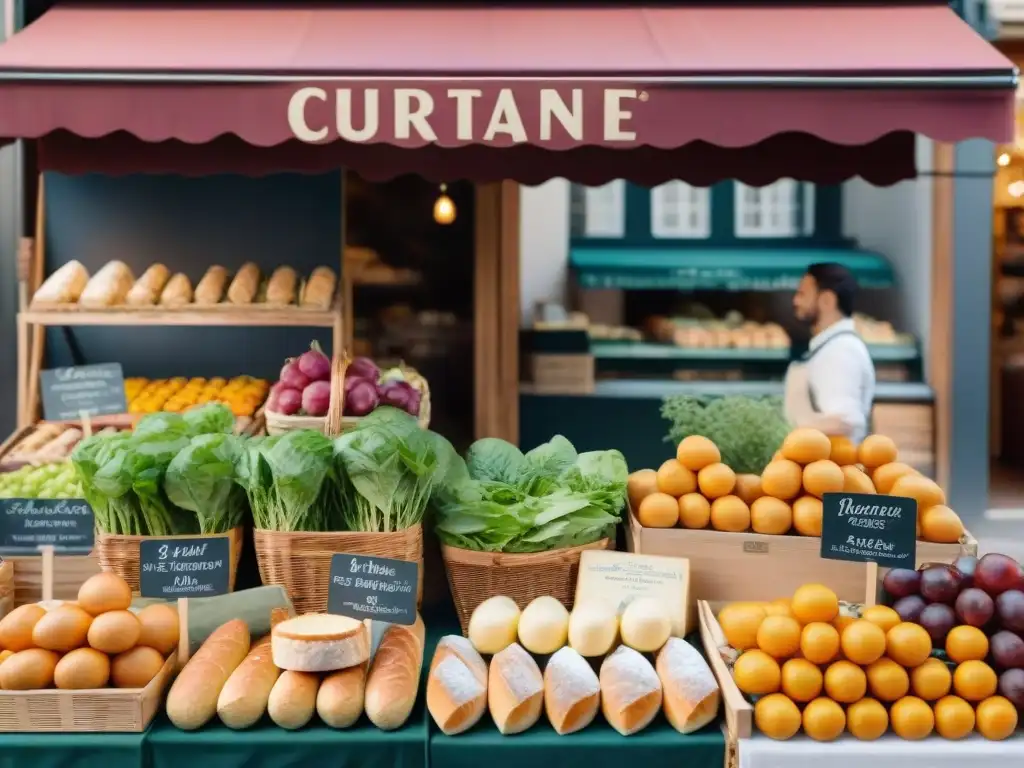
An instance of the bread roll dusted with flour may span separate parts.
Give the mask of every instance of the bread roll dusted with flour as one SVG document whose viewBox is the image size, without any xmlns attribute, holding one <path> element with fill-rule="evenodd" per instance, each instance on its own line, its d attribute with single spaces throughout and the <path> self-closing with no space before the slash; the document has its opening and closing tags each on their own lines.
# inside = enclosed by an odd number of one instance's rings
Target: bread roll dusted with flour
<svg viewBox="0 0 1024 768">
<path fill-rule="evenodd" d="M 410 714 L 417 696 L 423 655 L 424 625 L 419 616 L 412 626 L 391 625 L 386 631 L 374 656 L 367 678 L 365 693 L 365 710 L 369 719 L 381 730 L 393 730 L 403 726 Z"/>
<path fill-rule="evenodd" d="M 488 691 L 488 706 L 495 723 L 501 733 L 507 735 L 523 732 L 533 726 L 539 718 L 544 704 L 544 678 L 536 662 L 530 654 L 517 643 L 513 643 L 492 657 L 489 670 Z"/>
<path fill-rule="evenodd" d="M 715 718 L 719 709 L 720 689 L 709 666 L 701 654 L 683 638 L 671 637 L 657 655 L 656 670 L 663 687 L 663 709 L 670 724 L 681 733 L 686 734 L 699 730 Z"/>
<path fill-rule="evenodd" d="M 427 708 L 438 727 L 445 734 L 450 736 L 469 730 L 479 721 L 487 706 L 487 668 L 485 663 L 469 642 L 459 643 L 466 639 L 456 636 L 447 636 L 438 644 L 428 677 L 426 699 Z"/>
<path fill-rule="evenodd" d="M 600 668 L 600 683 L 603 714 L 610 725 L 622 735 L 629 735 L 641 731 L 653 720 L 661 706 L 663 693 L 660 679 L 649 661 L 639 652 L 627 646 L 619 646 L 613 653 L 606 657 Z"/>
<path fill-rule="evenodd" d="M 588 662 L 575 650 L 569 647 L 563 647 L 551 656 L 544 671 L 544 698 L 547 717 L 557 734 L 563 735 L 583 729 L 593 721 L 600 704 L 600 681 Z"/>
<path fill-rule="evenodd" d="M 488 667 L 482 656 L 478 653 L 469 639 L 460 635 L 446 635 L 438 642 L 431 664 L 431 671 L 446 658 L 452 656 L 464 663 L 485 689 L 488 682 Z"/>
</svg>

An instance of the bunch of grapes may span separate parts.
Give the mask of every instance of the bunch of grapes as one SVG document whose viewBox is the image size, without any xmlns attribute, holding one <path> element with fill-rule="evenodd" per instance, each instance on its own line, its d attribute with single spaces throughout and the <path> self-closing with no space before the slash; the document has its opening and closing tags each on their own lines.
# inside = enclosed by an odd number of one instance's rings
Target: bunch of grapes
<svg viewBox="0 0 1024 768">
<path fill-rule="evenodd" d="M 74 467 L 69 460 L 56 463 L 34 466 L 27 465 L 15 471 L 0 474 L 0 498 L 29 498 L 48 499 L 81 498 L 82 492 Z"/>
</svg>

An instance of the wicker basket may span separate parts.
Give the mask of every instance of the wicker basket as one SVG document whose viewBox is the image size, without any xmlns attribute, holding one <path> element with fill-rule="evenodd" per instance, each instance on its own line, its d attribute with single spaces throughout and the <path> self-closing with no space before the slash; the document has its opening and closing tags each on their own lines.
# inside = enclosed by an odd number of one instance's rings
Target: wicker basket
<svg viewBox="0 0 1024 768">
<path fill-rule="evenodd" d="M 15 592 L 14 573 L 15 572 L 13 563 L 0 558 L 0 619 L 7 615 L 14 607 Z"/>
<path fill-rule="evenodd" d="M 349 361 L 348 356 L 337 356 L 332 360 L 331 393 L 331 409 L 327 417 L 291 416 L 282 414 L 265 409 L 264 413 L 267 435 L 281 435 L 295 430 L 306 429 L 318 430 L 327 434 L 337 435 L 355 428 L 363 417 L 344 416 L 344 380 Z M 403 365 L 400 367 L 411 385 L 420 392 L 421 397 L 418 423 L 425 429 L 430 425 L 431 403 L 429 386 L 424 378 L 411 368 Z M 334 429 L 329 429 L 329 422 L 334 411 L 339 418 Z"/>
<path fill-rule="evenodd" d="M 134 593 L 140 591 L 140 545 L 143 540 L 178 539 L 200 539 L 221 536 L 225 534 L 186 536 L 176 536 L 156 537 L 132 535 L 117 535 L 100 533 L 96 536 L 94 552 L 98 557 L 101 570 L 112 572 L 122 577 L 131 587 Z M 231 528 L 226 534 L 229 537 L 230 554 L 229 590 L 233 591 L 244 539 L 244 527 Z"/>
<path fill-rule="evenodd" d="M 586 545 L 538 553 L 518 554 L 479 552 L 445 545 L 441 547 L 453 598 L 463 632 L 467 631 L 470 617 L 474 609 L 484 600 L 497 595 L 510 596 L 522 609 L 536 597 L 548 595 L 555 597 L 568 608 L 572 607 L 581 555 L 584 550 L 612 548 L 612 540 L 606 538 Z"/>
<path fill-rule="evenodd" d="M 337 532 L 282 532 L 258 529 L 254 531 L 254 544 L 262 582 L 266 585 L 281 585 L 286 589 L 298 613 L 327 611 L 331 558 L 337 553 L 377 556 L 417 563 L 419 571 L 417 605 L 421 603 L 423 588 L 423 537 L 422 526 L 418 524 L 410 528 L 391 533 Z"/>
</svg>

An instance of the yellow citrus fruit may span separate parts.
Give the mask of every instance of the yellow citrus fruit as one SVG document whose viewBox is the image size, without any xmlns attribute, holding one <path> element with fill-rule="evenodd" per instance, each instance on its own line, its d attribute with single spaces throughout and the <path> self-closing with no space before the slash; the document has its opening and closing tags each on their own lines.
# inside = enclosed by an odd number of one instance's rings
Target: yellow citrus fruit
<svg viewBox="0 0 1024 768">
<path fill-rule="evenodd" d="M 1013 704 L 1003 696 L 993 696 L 978 704 L 976 712 L 976 726 L 979 733 L 985 738 L 991 740 L 1004 740 L 1015 733 L 1018 722 L 1018 714 Z"/>
<path fill-rule="evenodd" d="M 792 504 L 793 522 L 793 527 L 801 536 L 820 537 L 822 532 L 823 503 L 819 498 L 807 495 L 796 499 Z"/>
<path fill-rule="evenodd" d="M 931 507 L 946 504 L 945 494 L 939 485 L 932 480 L 919 474 L 907 474 L 896 480 L 891 489 L 889 495 L 916 499 L 918 506 L 918 510 L 926 510 Z"/>
<path fill-rule="evenodd" d="M 678 520 L 680 525 L 689 529 L 701 529 L 707 527 L 710 520 L 711 510 L 710 503 L 701 493 L 686 493 L 678 499 Z"/>
<path fill-rule="evenodd" d="M 691 493 L 697 491 L 697 479 L 695 474 L 675 459 L 669 459 L 662 464 L 657 471 L 656 478 L 657 488 L 660 492 L 677 498 L 687 493 Z"/>
<path fill-rule="evenodd" d="M 734 664 L 733 675 L 738 688 L 743 692 L 750 695 L 763 695 L 778 692 L 781 681 L 781 672 L 778 662 L 766 653 L 759 650 L 748 650 L 741 655 Z"/>
<path fill-rule="evenodd" d="M 785 458 L 802 465 L 806 465 L 818 460 L 827 460 L 831 452 L 831 443 L 826 435 L 817 429 L 809 428 L 798 428 L 789 433 L 782 443 L 781 452 Z"/>
<path fill-rule="evenodd" d="M 794 655 L 800 649 L 801 627 L 795 618 L 784 616 L 773 616 L 769 615 L 763 620 L 758 629 L 757 636 L 757 647 L 778 660 L 786 659 Z"/>
<path fill-rule="evenodd" d="M 926 701 L 935 701 L 947 695 L 952 687 L 952 674 L 944 662 L 936 658 L 929 658 L 922 664 L 913 669 L 910 674 L 911 686 L 914 695 Z"/>
<path fill-rule="evenodd" d="M 718 620 L 726 639 L 731 647 L 737 650 L 744 650 L 756 647 L 757 641 L 757 632 L 761 623 L 766 617 L 765 608 L 755 603 L 732 603 L 723 608 L 719 614 Z"/>
<path fill-rule="evenodd" d="M 781 671 L 781 688 L 783 693 L 794 701 L 803 703 L 811 701 L 820 695 L 823 685 L 823 676 L 820 670 L 816 665 L 805 659 L 794 658 L 787 661 L 783 664 Z"/>
<path fill-rule="evenodd" d="M 907 695 L 910 688 L 910 682 L 908 674 L 905 669 L 889 658 L 883 657 L 870 664 L 866 670 L 868 685 L 872 695 L 879 700 L 887 702 L 893 702 Z"/>
<path fill-rule="evenodd" d="M 857 463 L 857 448 L 847 436 L 829 436 L 829 440 L 831 444 L 831 449 L 829 457 L 831 461 L 840 466 L 852 465 Z"/>
<path fill-rule="evenodd" d="M 886 635 L 882 628 L 875 624 L 864 619 L 860 619 L 853 622 L 843 629 L 841 636 L 841 648 L 846 658 L 859 665 L 868 665 L 882 657 L 886 649 Z"/>
<path fill-rule="evenodd" d="M 724 463 L 718 462 L 704 467 L 697 474 L 698 489 L 709 499 L 715 499 L 726 496 L 732 493 L 736 483 L 736 476 L 733 470 Z"/>
<path fill-rule="evenodd" d="M 799 731 L 802 721 L 800 710 L 788 697 L 780 693 L 773 693 L 759 699 L 755 705 L 754 710 L 755 724 L 759 731 L 768 737 L 779 740 L 786 740 L 791 738 Z"/>
<path fill-rule="evenodd" d="M 831 662 L 838 653 L 840 645 L 840 638 L 839 633 L 835 627 L 828 623 L 822 622 L 813 622 L 806 625 L 802 630 L 800 648 L 803 657 L 812 663 L 822 665 Z"/>
<path fill-rule="evenodd" d="M 703 436 L 697 435 L 690 435 L 683 439 L 678 446 L 676 458 L 679 463 L 693 472 L 697 472 L 707 466 L 721 461 L 720 451 L 713 441 Z"/>
<path fill-rule="evenodd" d="M 750 511 L 746 504 L 738 497 L 734 495 L 727 495 L 714 499 L 711 505 L 710 523 L 713 529 L 726 532 L 741 532 L 747 530 L 750 526 Z"/>
<path fill-rule="evenodd" d="M 998 679 L 993 669 L 983 661 L 972 660 L 961 663 L 957 666 L 953 674 L 953 688 L 958 695 L 970 702 L 978 702 L 995 695 L 998 683 Z"/>
<path fill-rule="evenodd" d="M 974 708 L 965 700 L 956 696 L 946 696 L 934 703 L 935 729 L 945 739 L 956 740 L 964 738 L 974 730 L 975 722 L 975 715 Z"/>
<path fill-rule="evenodd" d="M 898 663 L 906 667 L 911 668 L 921 665 L 930 655 L 932 648 L 931 638 L 925 629 L 919 625 L 908 622 L 901 622 L 886 632 L 886 649 L 888 656 Z"/>
<path fill-rule="evenodd" d="M 761 476 L 761 487 L 764 495 L 784 500 L 789 500 L 799 495 L 802 487 L 802 470 L 800 465 L 786 459 L 781 459 L 770 462 L 764 469 Z"/>
<path fill-rule="evenodd" d="M 898 457 L 898 452 L 895 442 L 889 437 L 882 435 L 870 435 L 858 446 L 858 455 L 859 463 L 872 470 L 884 464 L 896 461 Z"/>
<path fill-rule="evenodd" d="M 888 494 L 895 482 L 901 477 L 908 474 L 913 474 L 918 471 L 903 462 L 890 462 L 875 468 L 871 476 L 872 481 L 878 493 L 883 494 Z"/>
<path fill-rule="evenodd" d="M 869 741 L 878 739 L 887 731 L 889 723 L 888 713 L 883 705 L 877 700 L 870 698 L 864 698 L 850 705 L 847 709 L 847 730 L 856 738 L 860 740 Z"/>
<path fill-rule="evenodd" d="M 974 626 L 964 625 L 953 628 L 947 636 L 945 645 L 946 653 L 950 660 L 959 663 L 967 661 L 980 661 L 985 659 L 989 650 L 989 640 L 982 630 Z"/>
<path fill-rule="evenodd" d="M 803 712 L 802 723 L 804 731 L 809 737 L 818 741 L 833 741 L 842 734 L 846 726 L 846 716 L 842 708 L 835 701 L 820 696 L 806 705 Z"/>
<path fill-rule="evenodd" d="M 867 681 L 865 673 L 860 667 L 849 661 L 842 660 L 832 663 L 826 670 L 824 676 L 824 687 L 827 695 L 835 701 L 846 704 L 852 703 L 864 697 L 867 689 Z"/>
<path fill-rule="evenodd" d="M 751 526 L 754 532 L 771 535 L 781 535 L 787 533 L 792 525 L 792 510 L 786 502 L 770 496 L 762 496 L 754 501 L 750 508 Z"/>
<path fill-rule="evenodd" d="M 932 708 L 923 700 L 914 696 L 905 696 L 891 706 L 890 715 L 890 722 L 895 733 L 901 738 L 908 740 L 922 740 L 931 734 L 935 726 L 935 718 Z"/>
<path fill-rule="evenodd" d="M 814 461 L 803 469 L 802 484 L 807 493 L 819 498 L 828 493 L 842 492 L 845 481 L 845 476 L 841 468 L 836 464 L 828 460 Z"/>
<path fill-rule="evenodd" d="M 874 605 L 863 610 L 861 618 L 879 626 L 885 632 L 900 623 L 901 619 L 898 613 L 891 607 L 880 605 Z"/>
<path fill-rule="evenodd" d="M 831 622 L 838 614 L 839 610 L 838 599 L 834 591 L 821 584 L 807 584 L 798 588 L 794 594 L 791 603 L 792 610 L 797 619 L 803 624 L 808 624 L 814 622 Z"/>
<path fill-rule="evenodd" d="M 964 526 L 956 512 L 944 505 L 937 505 L 925 509 L 918 516 L 921 538 L 929 542 L 954 544 L 960 541 L 964 533 Z"/>
</svg>

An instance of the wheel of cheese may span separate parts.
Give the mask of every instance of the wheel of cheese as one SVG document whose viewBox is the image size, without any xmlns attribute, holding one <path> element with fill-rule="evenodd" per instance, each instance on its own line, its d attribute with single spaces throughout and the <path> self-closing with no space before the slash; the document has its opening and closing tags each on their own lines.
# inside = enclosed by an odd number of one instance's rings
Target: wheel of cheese
<svg viewBox="0 0 1024 768">
<path fill-rule="evenodd" d="M 467 634 L 475 649 L 482 654 L 493 655 L 503 650 L 517 640 L 518 626 L 521 613 L 516 603 L 508 596 L 493 596 L 478 605 L 471 616 Z"/>
<path fill-rule="evenodd" d="M 620 628 L 623 644 L 641 652 L 654 652 L 661 648 L 669 638 L 671 631 L 671 620 L 658 601 L 652 598 L 641 598 L 629 603 L 622 616 Z"/>
<path fill-rule="evenodd" d="M 367 628 L 362 622 L 347 617 L 329 614 L 308 614 L 284 621 L 273 627 L 271 645 L 274 664 L 280 669 L 298 672 L 330 672 L 355 666 L 369 660 L 369 640 Z"/>
<path fill-rule="evenodd" d="M 569 618 L 568 633 L 569 645 L 581 655 L 585 657 L 600 657 L 606 655 L 612 648 L 616 640 L 619 628 L 618 617 L 613 605 L 601 600 L 589 600 L 574 606 Z"/>
<path fill-rule="evenodd" d="M 531 601 L 523 611 L 518 622 L 518 638 L 524 648 L 532 653 L 540 655 L 549 655 L 566 645 L 568 633 L 569 612 L 556 598 L 549 596 L 540 596 Z"/>
</svg>

